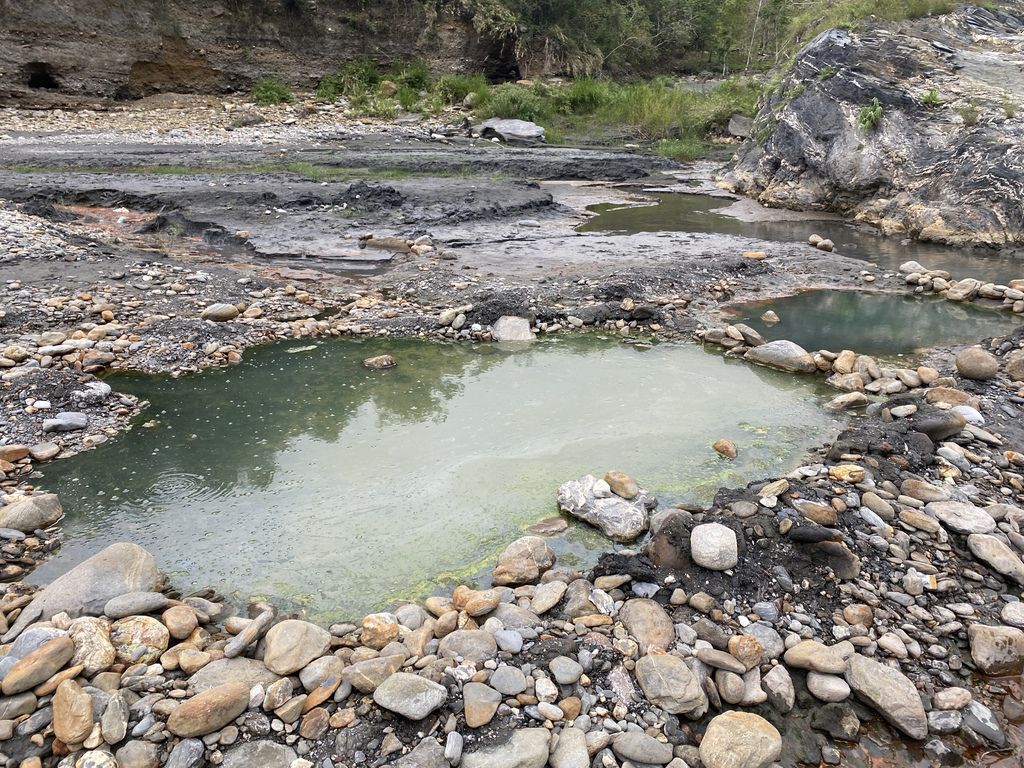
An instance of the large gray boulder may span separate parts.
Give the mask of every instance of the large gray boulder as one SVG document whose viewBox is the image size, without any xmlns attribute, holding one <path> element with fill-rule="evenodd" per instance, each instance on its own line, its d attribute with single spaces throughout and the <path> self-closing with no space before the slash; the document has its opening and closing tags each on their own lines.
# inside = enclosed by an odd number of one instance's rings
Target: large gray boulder
<svg viewBox="0 0 1024 768">
<path fill-rule="evenodd" d="M 481 138 L 496 138 L 505 143 L 523 146 L 531 146 L 545 142 L 545 130 L 542 126 L 529 121 L 514 119 L 491 118 L 482 122 L 478 127 Z"/>
<path fill-rule="evenodd" d="M 800 51 L 778 84 L 763 98 L 752 129 L 758 140 L 744 143 L 737 165 L 726 180 L 729 187 L 769 206 L 805 210 L 831 210 L 879 226 L 884 231 L 955 244 L 1006 244 L 1024 242 L 1024 166 L 1013 158 L 1021 144 L 1019 120 L 1007 120 L 1003 100 L 1010 83 L 1019 84 L 1024 55 L 1017 44 L 1023 19 L 1018 7 L 1007 13 L 963 3 L 947 14 L 917 20 L 912 24 L 869 22 L 856 32 L 834 29 L 821 34 Z M 858 117 L 876 99 L 882 115 L 875 125 L 859 124 Z M 932 87 L 945 104 L 937 107 L 921 98 Z M 985 65 L 965 66 L 965 62 L 981 62 Z M 998 195 L 984 193 L 998 188 Z"/>
<path fill-rule="evenodd" d="M 817 367 L 812 356 L 804 349 L 792 341 L 784 340 L 777 340 L 749 349 L 743 359 L 766 366 L 794 373 L 815 373 Z"/>
<path fill-rule="evenodd" d="M 56 494 L 50 493 L 40 493 L 25 497 L 12 502 L 0 509 L 0 528 L 9 528 L 27 533 L 31 533 L 38 529 L 44 529 L 58 521 L 63 514 L 62 506 Z"/>
<path fill-rule="evenodd" d="M 157 590 L 160 575 L 153 556 L 140 546 L 129 543 L 115 543 L 76 566 L 43 589 L 22 612 L 15 623 L 3 637 L 3 643 L 15 638 L 31 623 L 48 619 L 61 611 L 74 618 L 85 615 L 101 616 L 105 605 L 111 599 L 130 592 L 145 592 Z"/>
<path fill-rule="evenodd" d="M 566 482 L 559 489 L 557 495 L 559 506 L 562 510 L 598 528 L 611 539 L 624 542 L 633 540 L 649 528 L 649 513 L 657 504 L 655 497 L 643 490 L 633 499 L 628 500 L 608 492 L 605 496 L 600 486 L 594 487 L 600 482 L 593 475 L 585 475 L 577 480 Z M 608 484 L 601 482 L 606 489 Z"/>
</svg>

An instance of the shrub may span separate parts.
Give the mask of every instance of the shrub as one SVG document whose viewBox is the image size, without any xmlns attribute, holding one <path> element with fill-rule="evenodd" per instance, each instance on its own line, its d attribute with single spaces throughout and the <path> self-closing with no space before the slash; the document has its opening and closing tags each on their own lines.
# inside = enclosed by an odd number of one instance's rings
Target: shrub
<svg viewBox="0 0 1024 768">
<path fill-rule="evenodd" d="M 937 108 L 943 105 L 943 101 L 940 96 L 936 88 L 933 87 L 921 96 L 922 103 L 931 108 Z"/>
<path fill-rule="evenodd" d="M 428 90 L 432 83 L 432 78 L 429 70 L 425 62 L 421 60 L 415 60 L 408 63 L 402 68 L 392 73 L 392 79 L 400 85 L 405 85 L 417 92 Z"/>
<path fill-rule="evenodd" d="M 483 75 L 479 74 L 472 75 L 446 75 L 440 78 L 435 87 L 435 91 L 448 105 L 461 105 L 469 94 L 474 94 L 474 107 L 480 107 L 487 101 L 490 95 L 489 83 Z"/>
<path fill-rule="evenodd" d="M 691 138 L 683 139 L 663 139 L 656 145 L 656 150 L 659 155 L 682 162 L 694 160 L 704 155 L 708 146 L 702 141 Z"/>
<path fill-rule="evenodd" d="M 363 116 L 382 119 L 393 119 L 398 113 L 399 108 L 394 99 L 378 94 L 368 94 L 353 100 L 352 105 L 352 112 Z"/>
<path fill-rule="evenodd" d="M 294 98 L 288 87 L 279 81 L 268 77 L 259 79 L 254 85 L 253 90 L 253 99 L 257 104 L 265 106 L 291 102 Z"/>
<path fill-rule="evenodd" d="M 536 122 L 543 120 L 550 115 L 550 106 L 542 95 L 539 95 L 536 89 L 530 89 L 514 84 L 504 84 L 493 90 L 489 101 L 483 107 L 478 110 L 479 116 L 484 119 L 492 117 L 511 119 L 518 119 Z"/>
<path fill-rule="evenodd" d="M 971 127 L 977 125 L 980 117 L 980 112 L 977 106 L 974 102 L 972 102 L 958 109 L 957 111 L 966 126 Z"/>
<path fill-rule="evenodd" d="M 1007 119 L 1013 119 L 1017 113 L 1017 106 L 1010 96 L 1004 96 L 1002 100 L 1002 108 Z"/>
<path fill-rule="evenodd" d="M 591 114 L 606 103 L 610 97 L 610 89 L 606 84 L 587 78 L 573 81 L 564 91 L 563 95 L 565 110 L 573 114 Z"/>
<path fill-rule="evenodd" d="M 315 96 L 319 101 L 333 102 L 343 95 L 343 85 L 341 76 L 337 74 L 333 75 L 328 74 L 322 77 L 315 92 Z"/>
<path fill-rule="evenodd" d="M 398 102 L 404 111 L 412 111 L 420 100 L 419 90 L 415 89 L 409 85 L 404 84 L 399 87 L 397 95 Z"/>
<path fill-rule="evenodd" d="M 876 130 L 881 121 L 884 114 L 884 110 L 877 98 L 873 98 L 870 104 L 862 108 L 858 114 L 856 121 L 858 126 L 865 131 L 872 131 Z"/>
</svg>

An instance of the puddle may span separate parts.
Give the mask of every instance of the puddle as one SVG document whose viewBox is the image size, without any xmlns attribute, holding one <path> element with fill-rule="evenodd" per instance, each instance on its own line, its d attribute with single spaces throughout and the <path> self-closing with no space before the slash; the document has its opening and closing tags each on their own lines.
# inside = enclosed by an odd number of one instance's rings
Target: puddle
<svg viewBox="0 0 1024 768">
<path fill-rule="evenodd" d="M 948 270 L 954 278 L 971 277 L 1002 283 L 1024 276 L 1024 263 L 1007 255 L 981 249 L 961 249 L 883 236 L 871 229 L 847 224 L 837 219 L 800 219 L 784 218 L 762 221 L 746 221 L 721 212 L 734 204 L 735 200 L 692 194 L 663 193 L 650 195 L 657 204 L 625 206 L 620 204 L 603 204 L 587 207 L 598 214 L 577 228 L 578 232 L 600 232 L 622 234 L 666 231 L 728 234 L 781 242 L 805 242 L 814 232 L 833 240 L 838 253 L 875 263 L 883 269 L 895 271 L 903 262 L 914 260 L 929 268 Z M 771 218 L 773 211 L 764 208 L 765 214 Z"/>
<path fill-rule="evenodd" d="M 556 486 L 586 472 L 623 467 L 660 495 L 663 503 L 710 500 L 717 488 L 787 471 L 804 459 L 807 449 L 834 437 L 839 425 L 819 405 L 832 393 L 817 379 L 791 376 L 725 359 L 691 344 L 663 344 L 645 350 L 593 335 L 541 341 L 526 348 L 508 349 L 493 345 L 440 345 L 412 340 L 374 340 L 284 344 L 249 351 L 242 365 L 185 378 L 122 376 L 110 383 L 153 402 L 133 431 L 97 449 L 47 467 L 39 486 L 59 493 L 67 511 L 64 545 L 56 559 L 36 570 L 33 581 L 46 582 L 111 542 L 129 540 L 148 548 L 181 589 L 213 586 L 239 599 L 262 595 L 291 600 L 319 618 L 353 618 L 391 598 L 433 591 L 441 574 L 464 579 L 480 572 L 499 550 L 537 519 L 554 514 Z M 611 543 L 581 524 L 552 541 L 562 563 L 585 566 Z M 735 440 L 742 453 L 735 463 L 719 459 L 709 447 L 720 436 Z M 398 358 L 397 369 L 368 372 L 360 360 L 386 352 Z"/>
<path fill-rule="evenodd" d="M 889 356 L 916 352 L 935 346 L 975 342 L 987 337 L 1009 333 L 1020 325 L 1020 319 L 1007 312 L 945 301 L 941 298 L 849 291 L 814 290 L 778 299 L 729 307 L 740 319 L 758 330 L 769 339 L 790 339 L 809 350 L 826 349 L 837 351 L 848 348 L 863 354 Z M 770 325 L 759 318 L 769 308 L 779 316 L 780 322 Z"/>
</svg>

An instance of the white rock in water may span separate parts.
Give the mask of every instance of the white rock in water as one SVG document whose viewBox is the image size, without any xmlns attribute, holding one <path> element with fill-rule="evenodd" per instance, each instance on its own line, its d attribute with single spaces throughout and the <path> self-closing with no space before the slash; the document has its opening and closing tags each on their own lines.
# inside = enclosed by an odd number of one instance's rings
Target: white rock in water
<svg viewBox="0 0 1024 768">
<path fill-rule="evenodd" d="M 503 316 L 492 325 L 491 332 L 493 340 L 499 342 L 519 342 L 532 341 L 536 338 L 530 327 L 529 321 L 524 318 L 513 316 Z"/>
</svg>

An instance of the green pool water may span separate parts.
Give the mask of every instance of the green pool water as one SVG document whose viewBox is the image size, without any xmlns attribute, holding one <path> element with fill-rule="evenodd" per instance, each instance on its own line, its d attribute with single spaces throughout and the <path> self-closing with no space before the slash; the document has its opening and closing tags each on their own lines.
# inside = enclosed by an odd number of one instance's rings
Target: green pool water
<svg viewBox="0 0 1024 768">
<path fill-rule="evenodd" d="M 650 204 L 601 204 L 589 207 L 596 215 L 577 228 L 578 232 L 607 232 L 621 234 L 670 231 L 727 234 L 781 242 L 806 242 L 809 236 L 816 233 L 833 240 L 836 252 L 877 264 L 882 269 L 895 271 L 903 262 L 914 260 L 931 269 L 946 269 L 956 278 L 970 277 L 1002 283 L 1024 277 L 1024 261 L 1007 253 L 989 249 L 962 249 L 884 236 L 867 227 L 850 225 L 839 220 L 802 220 L 772 219 L 770 210 L 765 221 L 746 221 L 721 212 L 733 204 L 733 199 L 694 194 L 659 193 L 649 195 Z"/>
<path fill-rule="evenodd" d="M 1021 325 L 1021 318 L 1005 311 L 946 301 L 942 298 L 895 294 L 813 290 L 774 300 L 734 306 L 732 312 L 770 339 L 790 339 L 809 350 L 828 349 L 835 351 L 850 349 L 862 354 L 886 356 L 917 353 L 929 347 L 977 342 L 987 337 L 1007 334 Z M 779 316 L 779 323 L 769 324 L 759 318 L 769 308 Z"/>
<path fill-rule="evenodd" d="M 44 583 L 111 542 L 129 539 L 149 549 L 181 589 L 213 586 L 238 600 L 263 595 L 296 604 L 320 618 L 352 618 L 395 597 L 422 594 L 447 580 L 478 577 L 500 549 L 535 521 L 556 513 L 555 494 L 558 484 L 586 473 L 621 467 L 669 502 L 711 500 L 716 489 L 792 469 L 809 448 L 833 437 L 839 426 L 819 405 L 830 394 L 816 378 L 791 376 L 721 358 L 691 344 L 663 344 L 645 349 L 589 334 L 509 348 L 498 345 L 444 345 L 412 340 L 325 341 L 315 345 L 285 344 L 251 350 L 242 365 L 183 378 L 117 376 L 109 383 L 152 402 L 133 430 L 97 449 L 46 467 L 39 486 L 59 493 L 66 508 L 65 543 L 56 558 L 34 572 L 33 580 Z M 575 525 L 551 541 L 562 563 L 585 565 L 611 544 L 585 525 Z M 741 451 L 737 462 L 722 460 L 709 447 L 720 436 L 735 440 Z M 363 358 L 386 353 L 396 356 L 398 368 L 371 372 L 360 365 Z"/>
</svg>

